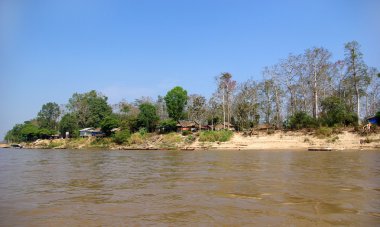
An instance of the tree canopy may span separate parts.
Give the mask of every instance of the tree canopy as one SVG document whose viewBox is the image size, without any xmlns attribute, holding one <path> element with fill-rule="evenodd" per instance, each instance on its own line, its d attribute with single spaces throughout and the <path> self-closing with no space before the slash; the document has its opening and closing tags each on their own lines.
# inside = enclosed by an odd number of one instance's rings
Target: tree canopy
<svg viewBox="0 0 380 227">
<path fill-rule="evenodd" d="M 166 103 L 168 113 L 170 118 L 172 118 L 177 121 L 183 118 L 183 114 L 185 107 L 186 106 L 188 97 L 187 96 L 187 91 L 185 90 L 181 87 L 177 86 L 178 87 L 175 87 L 167 93 L 164 99 Z"/>
<path fill-rule="evenodd" d="M 89 127 L 100 127 L 100 123 L 105 117 L 109 116 L 112 112 L 112 108 L 108 105 L 107 101 L 107 97 L 93 90 L 92 91 L 82 94 L 75 93 L 69 100 L 69 102 L 67 106 L 69 110 L 77 116 L 78 126 L 82 128 Z"/>
<path fill-rule="evenodd" d="M 151 132 L 154 131 L 156 126 L 159 119 L 158 115 L 157 114 L 156 108 L 153 104 L 149 103 L 143 103 L 139 105 L 139 108 L 140 112 L 138 116 L 138 121 L 140 126 L 145 128 L 149 131 Z"/>
<path fill-rule="evenodd" d="M 43 105 L 41 110 L 38 112 L 37 119 L 38 123 L 40 127 L 45 128 L 51 130 L 57 130 L 58 123 L 58 119 L 60 115 L 61 112 L 58 104 L 53 102 L 50 102 Z"/>
</svg>

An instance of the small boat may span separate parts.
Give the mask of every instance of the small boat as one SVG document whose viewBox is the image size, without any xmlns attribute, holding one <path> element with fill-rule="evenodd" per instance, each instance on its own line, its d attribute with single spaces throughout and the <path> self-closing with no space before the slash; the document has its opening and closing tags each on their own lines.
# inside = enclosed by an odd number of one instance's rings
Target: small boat
<svg viewBox="0 0 380 227">
<path fill-rule="evenodd" d="M 310 147 L 309 146 L 308 151 L 332 151 L 332 148 L 328 147 Z"/>
<path fill-rule="evenodd" d="M 20 149 L 24 147 L 20 144 L 11 144 L 11 147 L 16 148 L 20 148 Z"/>
</svg>

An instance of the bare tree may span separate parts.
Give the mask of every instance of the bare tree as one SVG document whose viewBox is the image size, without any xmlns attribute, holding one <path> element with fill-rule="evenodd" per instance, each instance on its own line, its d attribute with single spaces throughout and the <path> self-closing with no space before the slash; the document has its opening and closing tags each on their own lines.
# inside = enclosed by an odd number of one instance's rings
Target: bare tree
<svg viewBox="0 0 380 227">
<path fill-rule="evenodd" d="M 353 85 L 356 104 L 356 111 L 358 118 L 358 124 L 360 124 L 360 106 L 361 90 L 369 84 L 369 81 L 367 73 L 368 68 L 363 59 L 363 55 L 360 50 L 360 46 L 357 41 L 352 41 L 345 44 L 345 61 L 347 65 L 347 78 L 352 87 Z"/>
<path fill-rule="evenodd" d="M 199 129 L 201 130 L 201 126 L 205 118 L 206 114 L 206 98 L 203 96 L 197 94 L 193 94 L 189 96 L 189 97 L 187 105 L 187 109 L 189 114 L 189 118 L 192 120 L 196 121 L 199 125 Z"/>
<path fill-rule="evenodd" d="M 223 106 L 223 119 L 224 129 L 225 127 L 227 122 L 229 127 L 230 124 L 231 118 L 231 108 L 233 93 L 236 87 L 236 81 L 232 80 L 232 76 L 230 73 L 226 72 L 219 75 L 221 76 L 216 78 L 218 86 L 218 92 L 222 94 Z"/>
</svg>

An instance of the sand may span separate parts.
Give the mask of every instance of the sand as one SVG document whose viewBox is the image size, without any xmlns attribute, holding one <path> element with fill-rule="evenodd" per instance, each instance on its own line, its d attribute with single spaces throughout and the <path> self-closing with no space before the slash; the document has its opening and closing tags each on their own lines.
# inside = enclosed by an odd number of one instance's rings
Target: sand
<svg viewBox="0 0 380 227">
<path fill-rule="evenodd" d="M 227 142 L 203 143 L 198 141 L 187 147 L 190 149 L 212 149 L 255 150 L 259 149 L 266 150 L 306 150 L 311 147 L 330 148 L 334 150 L 376 149 L 380 150 L 380 134 L 375 134 L 368 136 L 361 136 L 347 131 L 327 138 L 320 139 L 311 134 L 300 132 L 287 132 L 277 131 L 271 135 L 264 132 L 251 136 L 244 136 L 240 133 L 235 133 L 232 139 Z M 367 138 L 372 142 L 370 143 L 361 143 Z"/>
</svg>

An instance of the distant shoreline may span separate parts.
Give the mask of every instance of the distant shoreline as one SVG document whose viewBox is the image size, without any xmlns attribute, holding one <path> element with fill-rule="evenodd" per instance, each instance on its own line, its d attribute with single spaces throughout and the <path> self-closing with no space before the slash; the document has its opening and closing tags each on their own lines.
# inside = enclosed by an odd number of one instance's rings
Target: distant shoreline
<svg viewBox="0 0 380 227">
<path fill-rule="evenodd" d="M 283 150 L 296 150 L 302 151 L 311 148 L 327 148 L 333 150 L 380 150 L 380 134 L 374 134 L 363 136 L 350 132 L 346 131 L 323 138 L 317 137 L 311 133 L 303 132 L 289 132 L 277 131 L 270 134 L 263 132 L 250 136 L 245 136 L 241 133 L 234 133 L 233 137 L 228 142 L 200 142 L 198 138 L 191 142 L 186 142 L 186 137 L 176 133 L 169 135 L 159 135 L 155 134 L 150 136 L 139 144 L 119 145 L 111 142 L 110 138 L 106 138 L 98 139 L 94 138 L 68 139 L 38 140 L 34 142 L 21 144 L 24 148 L 33 149 L 94 149 L 117 150 L 146 150 L 150 151 L 157 150 L 199 151 L 232 150 L 230 151 L 243 150 L 264 150 L 268 151 Z"/>
</svg>

